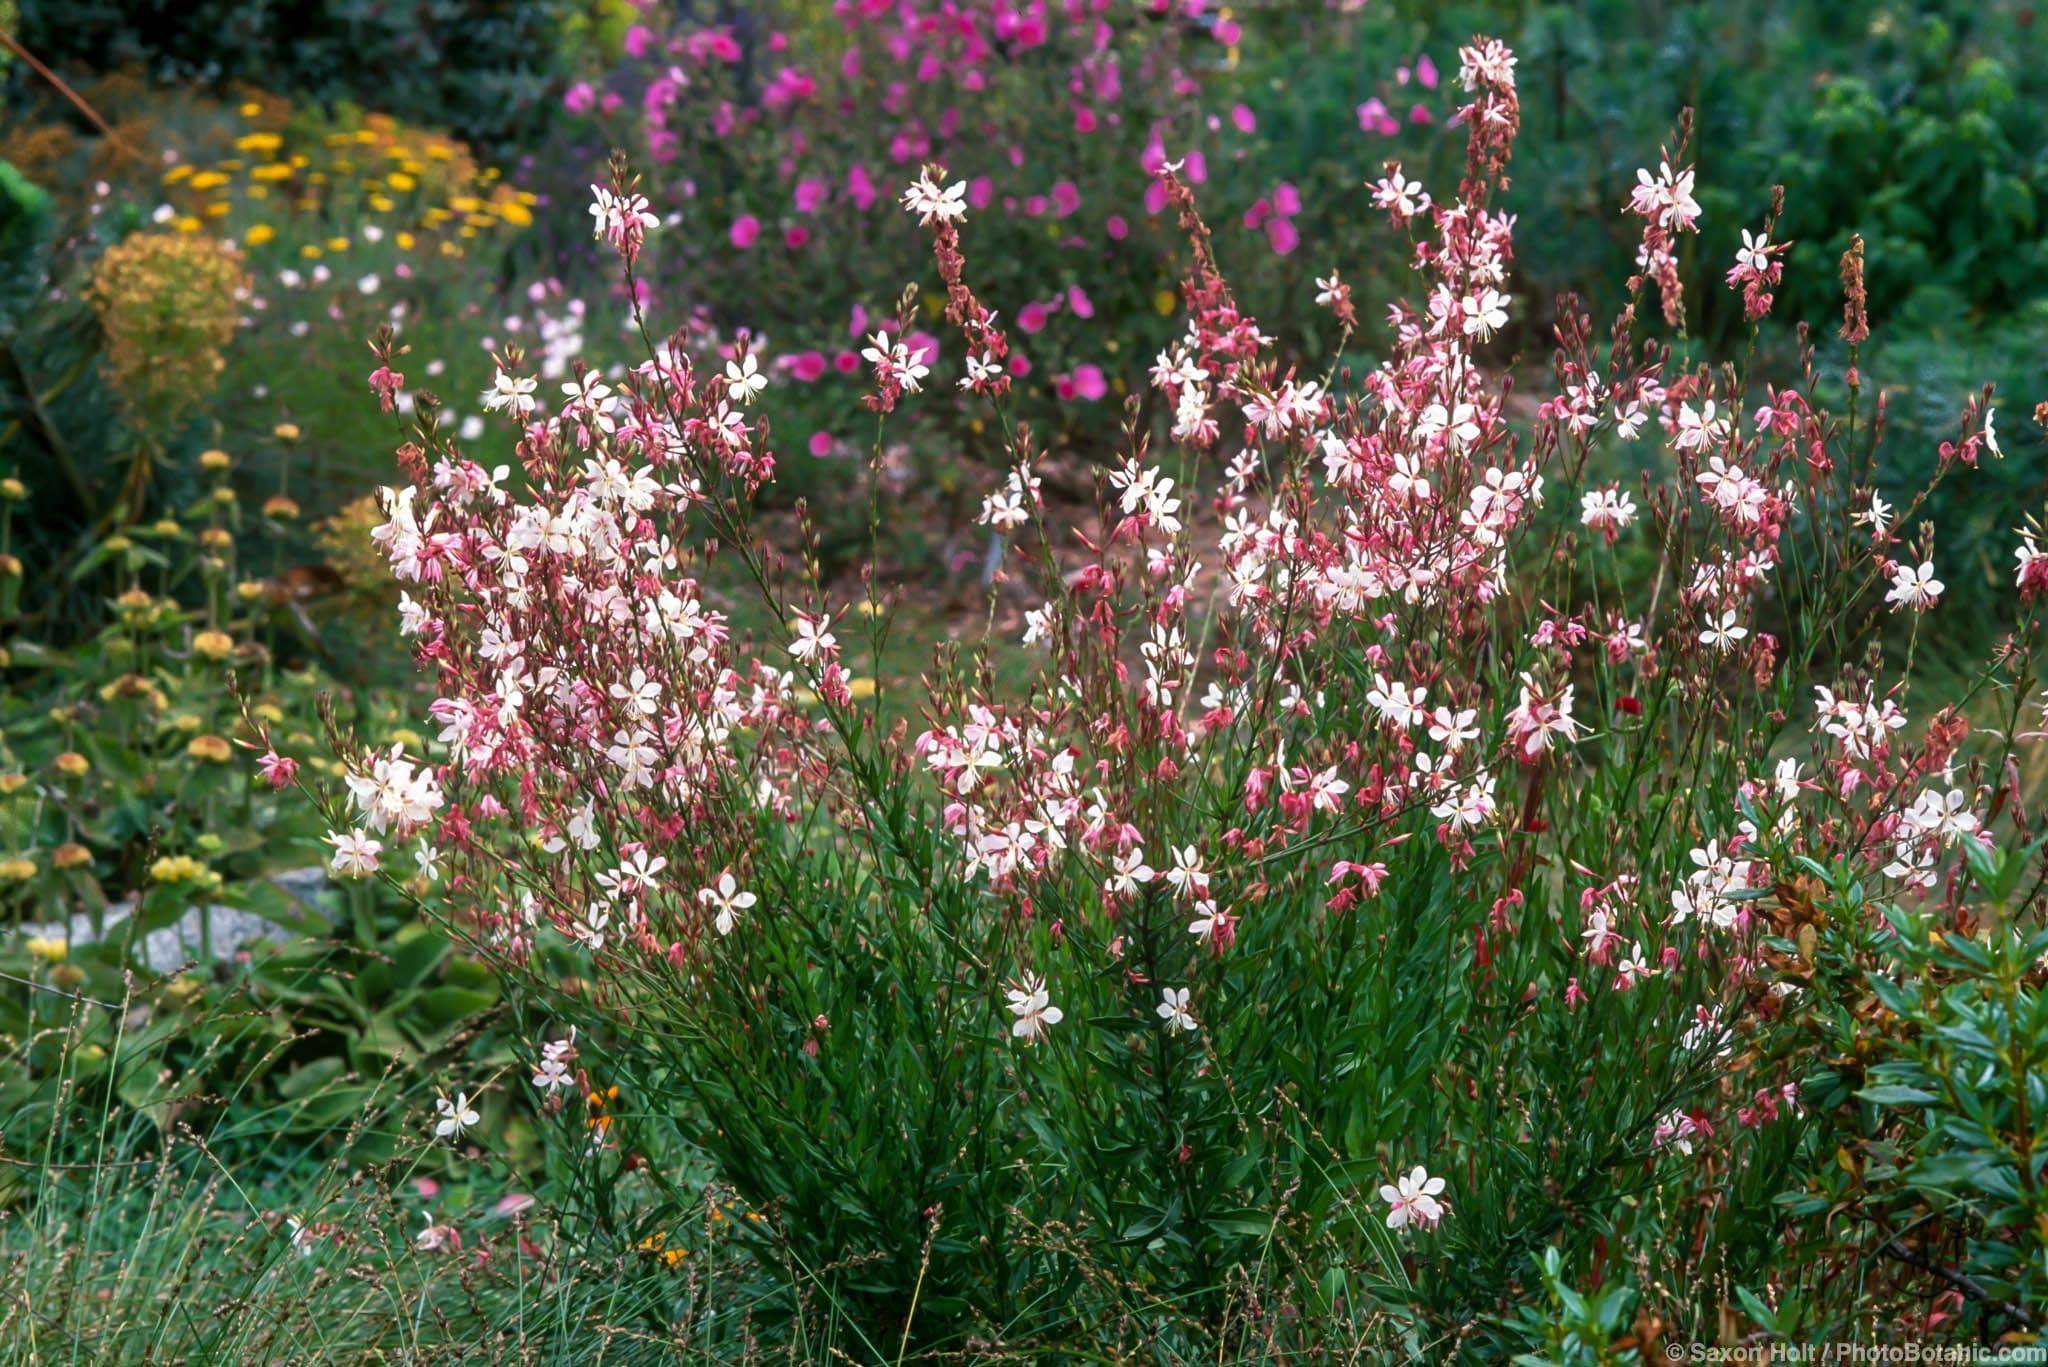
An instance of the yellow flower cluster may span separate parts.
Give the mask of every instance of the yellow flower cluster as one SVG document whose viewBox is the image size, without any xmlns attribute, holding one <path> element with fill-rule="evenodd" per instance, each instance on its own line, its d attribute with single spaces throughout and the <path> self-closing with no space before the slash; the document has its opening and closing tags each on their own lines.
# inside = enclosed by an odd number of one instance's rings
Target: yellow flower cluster
<svg viewBox="0 0 2048 1367">
<path fill-rule="evenodd" d="M 524 228 L 532 223 L 537 196 L 505 183 L 496 167 L 479 167 L 464 144 L 378 114 L 357 115 L 353 126 L 323 131 L 301 119 L 279 119 L 254 102 L 243 107 L 244 115 L 269 117 L 277 126 L 254 128 L 233 140 L 232 155 L 205 164 L 180 162 L 163 173 L 162 181 L 175 206 L 172 226 L 182 234 L 207 232 L 235 237 L 243 247 L 255 250 L 286 236 L 302 259 L 315 260 L 388 239 L 399 251 L 410 252 L 432 239 L 444 255 L 462 255 L 462 243 L 496 227 Z"/>
</svg>

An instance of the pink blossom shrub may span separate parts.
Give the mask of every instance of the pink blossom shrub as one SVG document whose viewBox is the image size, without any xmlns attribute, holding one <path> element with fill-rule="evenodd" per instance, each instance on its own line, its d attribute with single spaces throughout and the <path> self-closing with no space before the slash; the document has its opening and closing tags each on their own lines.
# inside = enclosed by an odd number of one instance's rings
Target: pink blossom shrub
<svg viewBox="0 0 2048 1367">
<path fill-rule="evenodd" d="M 1524 401 L 1482 351 L 1512 321 L 1515 223 L 1496 206 L 1521 116 L 1511 52 L 1481 39 L 1459 52 L 1463 178 L 1426 187 L 1391 165 L 1370 186 L 1417 278 L 1372 368 L 1284 366 L 1221 270 L 1186 162 L 1162 162 L 1155 185 L 1182 243 L 1176 332 L 1144 377 L 1166 434 L 1134 437 L 1080 513 L 1046 498 L 1037 436 L 1013 418 L 1025 315 L 986 303 L 971 183 L 928 167 L 891 177 L 933 251 L 936 348 L 877 324 L 857 343 L 867 431 L 944 402 L 974 404 L 1007 453 L 980 512 L 1004 550 L 992 603 L 1016 608 L 1019 630 L 940 648 L 920 685 L 877 674 L 891 615 L 882 582 L 834 595 L 806 554 L 769 545 L 750 513 L 783 461 L 755 415 L 784 376 L 745 345 L 712 363 L 665 339 L 625 372 L 535 383 L 512 347 L 487 401 L 512 427 L 503 461 L 463 457 L 422 400 L 376 540 L 406 588 L 402 620 L 435 695 L 429 754 L 345 752 L 352 802 L 335 837 L 339 873 L 436 871 L 427 909 L 462 932 L 551 1027 L 535 1044 L 543 1104 L 559 1107 L 575 1069 L 623 1081 L 641 1118 L 589 1146 L 593 1182 L 701 1160 L 749 1203 L 760 1264 L 823 1291 L 871 1340 L 935 1351 L 1076 1341 L 1213 1356 L 1224 1345 L 1504 1356 L 1583 1313 L 1590 1333 L 1712 1342 L 1725 1307 L 1834 1295 L 1893 1233 L 1863 1200 L 1829 1227 L 1778 1198 L 1834 1159 L 1837 1130 L 1901 1095 L 1803 1090 L 1891 924 L 1940 925 L 1952 940 L 2023 933 L 1985 912 L 1971 871 L 2029 833 L 2014 754 L 2041 738 L 2030 651 L 2043 572 L 2034 531 L 2016 539 L 2015 636 L 1956 703 L 1927 695 L 1913 647 L 1950 574 L 1917 500 L 1868 467 L 1875 412 L 1858 377 L 1845 414 L 1825 411 L 1813 372 L 1783 387 L 1677 363 L 1656 329 L 1686 283 L 1676 263 L 1700 213 L 1682 144 L 1644 174 L 1628 205 L 1643 239 L 1629 305 L 1605 332 L 1563 301 L 1546 393 Z M 1995 1226 L 1952 1207 L 1882 1282 L 1901 1315 L 1949 1292 L 1921 1245 Z M 1763 206 L 1725 286 L 1763 315 L 1782 262 Z M 1940 478 L 2001 455 L 1988 394 L 1962 412 Z M 1340 264 L 1299 240 L 1336 328 L 1358 325 Z M 731 585 L 764 604 L 774 632 L 735 631 Z M 1855 262 L 1847 263 L 1850 371 L 1863 322 Z M 1091 289 L 1106 334 L 1144 313 Z M 1099 386 L 1078 364 L 1058 371 L 1080 402 Z M 717 239 L 718 215 L 658 232 Z M 633 203 L 622 172 L 598 203 Z M 1994 1227 L 2026 1228 L 2032 1196 Z"/>
<path fill-rule="evenodd" d="M 616 118 L 597 119 L 609 146 L 625 146 L 655 175 L 652 195 L 690 231 L 672 234 L 642 273 L 669 314 L 700 309 L 728 339 L 745 328 L 771 371 L 833 339 L 832 315 L 860 308 L 894 328 L 902 288 L 934 283 L 920 243 L 893 219 L 893 188 L 933 161 L 962 183 L 984 237 L 977 289 L 1017 327 L 1021 372 L 1012 410 L 1056 442 L 1106 460 L 1121 428 L 1124 397 L 1144 394 L 1143 363 L 1176 332 L 1179 236 L 1156 174 L 1167 159 L 1181 160 L 1186 181 L 1221 198 L 1237 286 L 1275 327 L 1283 349 L 1326 354 L 1337 333 L 1328 314 L 1311 306 L 1311 277 L 1291 261 L 1305 227 L 1329 233 L 1371 221 L 1355 183 L 1325 204 L 1304 206 L 1297 188 L 1263 169 L 1286 144 L 1260 140 L 1257 113 L 1235 97 L 1228 56 L 1205 0 L 1150 0 L 1128 5 L 1051 3 L 1047 0 L 895 0 L 879 3 L 756 6 L 741 30 L 682 21 L 648 9 L 637 53 L 605 79 L 623 98 Z M 818 376 L 770 396 L 768 411 L 857 440 L 854 386 Z M 1004 448 L 963 409 L 926 404 L 916 445 L 1000 465 Z M 1414 143 L 1396 120 L 1370 138 L 1349 131 L 1356 165 L 1372 165 Z M 1060 381 L 1084 371 L 1104 376 L 1103 393 Z M 801 489 L 819 477 L 800 467 L 784 482 Z M 1402 84 L 1424 99 L 1438 99 L 1432 66 L 1428 88 Z M 578 93 L 572 112 L 595 107 Z"/>
</svg>

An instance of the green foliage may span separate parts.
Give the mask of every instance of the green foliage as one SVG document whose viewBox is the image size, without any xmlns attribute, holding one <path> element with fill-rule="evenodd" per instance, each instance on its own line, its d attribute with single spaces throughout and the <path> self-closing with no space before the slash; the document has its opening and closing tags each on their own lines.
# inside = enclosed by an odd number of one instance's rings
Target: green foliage
<svg viewBox="0 0 2048 1367">
<path fill-rule="evenodd" d="M 604 10 L 581 0 L 489 0 L 459 4 L 433 0 L 378 5 L 365 0 L 323 0 L 310 6 L 275 0 L 212 0 L 172 6 L 136 0 L 22 0 L 18 33 L 23 45 L 59 71 L 138 65 L 157 79 L 244 82 L 331 106 L 347 102 L 456 130 L 466 137 L 499 146 L 536 135 L 547 123 L 564 25 L 577 16 Z M 32 77 L 17 65 L 12 78 L 25 84 Z"/>
<path fill-rule="evenodd" d="M 1812 1066 L 1801 1092 L 1816 1124 L 1814 1161 L 1782 1202 L 1793 1216 L 1825 1223 L 1831 1245 L 1856 1247 L 1873 1260 L 1927 1275 L 1991 1334 L 2033 1327 L 2048 1300 L 2048 1195 L 2041 1182 L 2048 1159 L 2048 998 L 2041 968 L 2048 942 L 2037 915 L 2040 841 L 2022 848 L 1963 846 L 1974 887 L 1975 932 L 1943 925 L 1939 916 L 1891 905 L 1877 920 L 1861 886 L 1841 873 L 1829 879 L 1824 928 L 1810 943 Z M 1780 940 L 1779 950 L 1798 955 L 1799 946 Z"/>
</svg>

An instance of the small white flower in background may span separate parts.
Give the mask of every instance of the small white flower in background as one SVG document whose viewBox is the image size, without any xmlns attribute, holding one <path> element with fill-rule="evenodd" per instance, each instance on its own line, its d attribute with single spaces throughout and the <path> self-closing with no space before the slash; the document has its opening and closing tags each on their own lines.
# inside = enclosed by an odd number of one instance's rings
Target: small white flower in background
<svg viewBox="0 0 2048 1367">
<path fill-rule="evenodd" d="M 339 877 L 352 878 L 365 877 L 376 872 L 379 866 L 378 857 L 383 847 L 381 842 L 357 832 L 328 833 L 326 840 L 335 850 L 330 862 L 330 871 Z"/>
<path fill-rule="evenodd" d="M 312 1257 L 314 1243 L 317 1237 L 312 1229 L 295 1216 L 289 1216 L 286 1221 L 289 1231 L 289 1238 L 292 1249 L 302 1257 Z"/>
<path fill-rule="evenodd" d="M 461 419 L 458 429 L 459 438 L 464 441 L 475 441 L 483 436 L 486 424 L 480 415 L 466 415 Z"/>
<path fill-rule="evenodd" d="M 1934 577 L 1935 571 L 1931 562 L 1924 562 L 1916 568 L 1900 564 L 1895 571 L 1893 585 L 1886 597 L 1887 602 L 1893 604 L 1895 609 L 1910 608 L 1923 611 L 1933 606 L 1946 586 Z"/>
<path fill-rule="evenodd" d="M 416 845 L 416 862 L 418 874 L 430 882 L 438 881 L 441 873 L 440 852 L 430 844 L 423 840 Z"/>
<path fill-rule="evenodd" d="M 1064 1018 L 1061 1009 L 1050 1004 L 1048 991 L 1043 979 L 1035 974 L 1026 974 L 1017 988 L 1007 989 L 1008 1009 L 1016 1018 L 1011 1027 L 1013 1037 L 1034 1042 Z"/>
<path fill-rule="evenodd" d="M 595 952 L 604 948 L 606 940 L 606 932 L 610 922 L 610 906 L 600 903 L 587 912 L 573 927 L 575 938 L 587 948 Z"/>
<path fill-rule="evenodd" d="M 448 1246 L 454 1232 L 452 1227 L 435 1223 L 431 1212 L 421 1212 L 426 1225 L 415 1237 L 415 1246 L 424 1251 L 437 1251 Z"/>
<path fill-rule="evenodd" d="M 1987 405 L 1984 420 L 1983 434 L 1987 450 L 1996 458 L 2002 459 L 2004 454 L 1998 443 L 1994 427 L 1995 411 Z"/>
<path fill-rule="evenodd" d="M 767 377 L 761 373 L 754 355 L 750 351 L 737 361 L 729 361 L 725 368 L 725 379 L 732 396 L 738 403 L 747 404 L 764 391 L 767 385 Z"/>
<path fill-rule="evenodd" d="M 904 191 L 901 201 L 907 211 L 918 216 L 920 225 L 928 226 L 935 220 L 952 221 L 964 218 L 966 211 L 965 196 L 966 182 L 958 182 L 942 190 L 926 173 Z"/>
<path fill-rule="evenodd" d="M 380 277 L 374 273 L 368 273 L 359 278 L 357 282 L 357 288 L 360 293 L 367 296 L 376 294 L 381 286 Z"/>
<path fill-rule="evenodd" d="M 1162 1000 L 1155 1010 L 1171 1033 L 1193 1033 L 1199 1029 L 1199 1024 L 1188 1008 L 1189 990 L 1184 988 L 1164 988 L 1162 992 Z"/>
<path fill-rule="evenodd" d="M 700 903 L 715 909 L 714 925 L 721 936 L 729 935 L 737 923 L 737 914 L 752 908 L 758 901 L 754 893 L 738 890 L 735 880 L 729 871 L 722 873 L 715 887 L 700 889 L 697 895 Z"/>
<path fill-rule="evenodd" d="M 1315 281 L 1318 291 L 1313 302 L 1320 307 L 1329 307 L 1341 297 L 1343 288 L 1339 275 L 1334 269 L 1329 277 L 1316 277 Z"/>
<path fill-rule="evenodd" d="M 1388 1228 L 1397 1230 L 1412 1225 L 1424 1229 L 1433 1229 L 1445 1213 L 1445 1206 L 1437 1199 L 1445 1189 L 1444 1179 L 1430 1176 L 1423 1166 L 1417 1165 L 1408 1173 L 1399 1177 L 1397 1185 L 1382 1185 L 1379 1195 L 1391 1205 L 1385 1221 Z"/>
<path fill-rule="evenodd" d="M 479 1123 L 480 1117 L 465 1093 L 458 1092 L 452 1102 L 446 1097 L 438 1098 L 436 1104 L 437 1113 L 440 1117 L 435 1126 L 436 1137 L 452 1140 L 459 1139 L 467 1129 Z"/>
</svg>

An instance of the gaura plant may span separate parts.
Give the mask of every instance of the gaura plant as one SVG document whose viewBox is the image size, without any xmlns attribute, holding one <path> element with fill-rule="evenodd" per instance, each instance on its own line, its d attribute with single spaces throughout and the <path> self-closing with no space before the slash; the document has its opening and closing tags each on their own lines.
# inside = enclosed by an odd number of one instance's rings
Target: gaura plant
<svg viewBox="0 0 2048 1367">
<path fill-rule="evenodd" d="M 509 348 L 486 402 L 516 425 L 517 470 L 463 458 L 420 393 L 377 541 L 406 590 L 399 612 L 436 693 L 431 754 L 342 747 L 350 779 L 333 804 L 336 873 L 437 877 L 426 904 L 557 1021 L 534 1085 L 559 1100 L 588 1066 L 630 1098 L 583 1161 L 673 1192 L 680 1153 L 696 1153 L 761 1217 L 745 1231 L 763 1268 L 830 1302 L 881 1354 L 1087 1342 L 1114 1351 L 1290 1353 L 1314 1345 L 1491 1357 L 1546 1338 L 1541 1302 L 1629 1343 L 1713 1339 L 1725 1317 L 1819 1302 L 1838 1324 L 1921 1304 L 1949 1284 L 1904 1261 L 1847 1279 L 1801 1211 L 1779 1204 L 1821 1132 L 1798 1086 L 1836 974 L 1814 977 L 1812 869 L 1941 919 L 1954 936 L 2016 933 L 1973 913 L 1963 855 L 2017 836 L 2018 768 L 1998 762 L 2032 721 L 2034 605 L 2048 566 L 2022 534 L 2014 635 L 1952 704 L 1914 694 L 1919 635 L 1942 597 L 1933 532 L 1868 463 L 1876 423 L 1853 363 L 1865 330 L 1858 260 L 1846 259 L 1847 413 L 1828 411 L 1812 357 L 1782 385 L 1681 362 L 1640 309 L 1653 298 L 1682 337 L 1681 243 L 1700 215 L 1682 139 L 1632 194 L 1643 242 L 1630 304 L 1603 339 L 1569 300 L 1559 309 L 1549 397 L 1522 403 L 1492 353 L 1509 316 L 1514 221 L 1498 207 L 1519 117 L 1512 53 L 1483 39 L 1460 52 L 1466 171 L 1447 195 L 1387 167 L 1371 195 L 1406 239 L 1420 298 L 1393 311 L 1385 360 L 1363 373 L 1285 364 L 1233 297 L 1185 179 L 1168 163 L 1159 182 L 1189 241 L 1185 329 L 1150 374 L 1174 418 L 1165 441 L 1134 433 L 1091 509 L 1042 498 L 1033 434 L 1006 421 L 1008 333 L 973 290 L 965 191 L 929 167 L 902 200 L 929 235 L 965 366 L 940 376 L 904 345 L 915 302 L 865 343 L 876 428 L 913 403 L 975 406 L 1005 433 L 1014 467 L 983 508 L 1010 555 L 1000 593 L 1030 586 L 1021 638 L 941 651 L 919 689 L 877 674 L 890 616 L 874 574 L 848 592 L 766 545 L 748 511 L 777 462 L 750 406 L 768 381 L 743 345 L 720 368 L 651 333 L 638 365 L 542 388 Z M 631 280 L 654 215 L 617 163 L 591 214 Z M 1760 321 L 1783 272 L 1772 204 L 1726 278 Z M 1966 405 L 1939 478 L 2000 454 L 1989 394 Z M 749 641 L 728 616 L 736 594 L 757 596 L 787 633 Z M 372 383 L 387 403 L 405 389 L 402 353 L 385 340 Z M 1335 271 L 1321 297 L 1347 337 L 1357 319 Z M 2013 1309 L 1985 1290 L 1979 1324 Z"/>
</svg>

